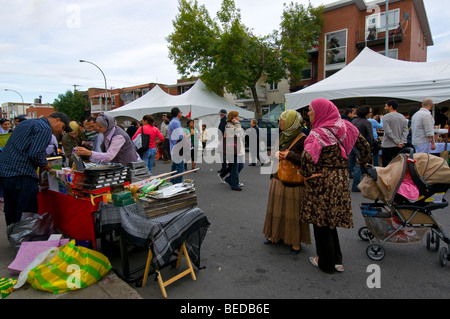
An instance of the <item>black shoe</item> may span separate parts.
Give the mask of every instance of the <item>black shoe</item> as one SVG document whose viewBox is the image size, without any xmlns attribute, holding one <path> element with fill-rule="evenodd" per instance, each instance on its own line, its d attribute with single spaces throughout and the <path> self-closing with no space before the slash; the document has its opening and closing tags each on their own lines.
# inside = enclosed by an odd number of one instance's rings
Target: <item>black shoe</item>
<svg viewBox="0 0 450 319">
<path fill-rule="evenodd" d="M 300 253 L 300 249 L 297 250 L 292 248 L 291 248 L 290 252 L 291 250 L 291 255 L 298 255 Z"/>
<path fill-rule="evenodd" d="M 272 244 L 272 241 L 268 239 L 265 239 L 264 242 L 264 244 L 268 245 Z"/>
<path fill-rule="evenodd" d="M 242 191 L 242 188 L 238 187 L 239 188 L 233 188 L 235 189 L 232 188 L 233 191 Z"/>
<path fill-rule="evenodd" d="M 250 164 L 248 165 L 250 166 L 256 166 L 256 164 L 254 163 Z"/>
</svg>

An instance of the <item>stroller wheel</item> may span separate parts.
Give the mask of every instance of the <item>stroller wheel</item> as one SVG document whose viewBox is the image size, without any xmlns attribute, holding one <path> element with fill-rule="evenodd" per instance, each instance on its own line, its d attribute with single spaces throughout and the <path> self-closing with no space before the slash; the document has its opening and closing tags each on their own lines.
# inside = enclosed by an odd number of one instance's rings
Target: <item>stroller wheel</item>
<svg viewBox="0 0 450 319">
<path fill-rule="evenodd" d="M 374 238 L 373 234 L 372 234 L 368 228 L 369 227 L 361 227 L 358 232 L 359 237 L 363 240 L 365 241 L 369 241 Z"/>
<path fill-rule="evenodd" d="M 385 255 L 385 249 L 381 245 L 375 244 L 371 244 L 367 247 L 366 252 L 367 256 L 371 259 L 377 261 L 379 261 L 383 259 Z"/>
<path fill-rule="evenodd" d="M 440 247 L 440 240 L 438 236 L 436 235 L 434 231 L 429 231 L 428 233 L 427 231 L 426 246 L 427 250 L 430 250 L 431 244 L 435 244 L 435 248 L 434 246 L 435 251 L 438 251 Z"/>
<path fill-rule="evenodd" d="M 443 267 L 447 264 L 448 256 L 448 251 L 447 247 L 444 247 L 440 250 L 439 255 L 439 261 L 441 266 Z"/>
</svg>

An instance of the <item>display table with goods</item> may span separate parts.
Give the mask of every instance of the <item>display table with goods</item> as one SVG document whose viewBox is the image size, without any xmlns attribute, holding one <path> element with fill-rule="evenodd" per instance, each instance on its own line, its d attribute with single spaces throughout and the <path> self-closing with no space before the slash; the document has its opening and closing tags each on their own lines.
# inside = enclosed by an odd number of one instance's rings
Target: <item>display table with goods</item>
<svg viewBox="0 0 450 319">
<path fill-rule="evenodd" d="M 167 297 L 165 287 L 186 275 L 190 274 L 193 280 L 196 280 L 193 264 L 200 270 L 200 248 L 210 223 L 203 211 L 197 207 L 197 198 L 193 181 L 188 179 L 181 183 L 171 185 L 170 180 L 181 175 L 170 175 L 172 172 L 156 176 L 151 179 L 129 185 L 124 192 L 119 192 L 112 195 L 112 203 L 101 203 L 99 207 L 99 225 L 102 234 L 109 234 L 114 232 L 119 237 L 120 247 L 121 272 L 116 271 L 121 278 L 128 282 L 134 282 L 139 286 L 145 286 L 149 273 L 155 273 L 163 296 Z M 178 267 L 183 255 L 189 268 L 164 283 L 161 270 L 170 265 Z M 130 269 L 129 252 L 130 247 L 143 248 L 147 253 L 146 259 L 142 259 L 142 264 L 133 270 Z M 131 198 L 135 198 L 136 202 L 130 205 L 122 205 Z M 102 246 L 108 238 L 107 236 L 102 238 Z M 185 175 L 197 170 L 181 173 Z M 133 276 L 143 271 L 143 275 Z"/>
<path fill-rule="evenodd" d="M 40 183 L 41 189 L 38 195 L 39 215 L 50 213 L 56 228 L 65 235 L 79 241 L 90 241 L 94 249 L 97 249 L 94 215 L 98 208 L 100 202 L 107 201 L 107 196 L 114 192 L 123 190 L 126 185 L 129 185 L 126 174 L 128 168 L 118 164 L 109 164 L 105 165 L 90 165 L 82 171 L 79 171 L 68 168 L 54 169 L 46 175 L 41 173 L 41 179 Z"/>
<path fill-rule="evenodd" d="M 56 228 L 67 237 L 80 241 L 90 241 L 95 250 L 100 250 L 107 256 L 111 252 L 110 247 L 118 248 L 120 252 L 121 273 L 113 267 L 117 274 L 126 281 L 145 286 L 149 273 L 156 273 L 163 296 L 167 297 L 164 287 L 189 273 L 195 281 L 195 275 L 192 264 L 200 268 L 200 247 L 210 223 L 202 210 L 197 207 L 197 199 L 193 180 L 185 179 L 183 183 L 172 184 L 171 179 L 197 171 L 197 169 L 177 174 L 170 172 L 156 176 L 150 176 L 144 162 L 129 162 L 126 167 L 120 164 L 97 164 L 76 162 L 74 169 L 64 168 L 52 170 L 44 179 L 38 197 L 40 214 L 50 213 Z M 188 269 L 179 275 L 163 283 L 161 269 L 172 264 L 178 255 L 178 266 L 183 255 L 188 265 Z M 134 270 L 130 270 L 129 254 L 130 246 L 139 247 L 148 252 L 140 267 Z M 131 275 L 143 271 L 143 275 L 135 277 Z M 100 248 L 97 247 L 97 238 L 100 238 Z"/>
</svg>

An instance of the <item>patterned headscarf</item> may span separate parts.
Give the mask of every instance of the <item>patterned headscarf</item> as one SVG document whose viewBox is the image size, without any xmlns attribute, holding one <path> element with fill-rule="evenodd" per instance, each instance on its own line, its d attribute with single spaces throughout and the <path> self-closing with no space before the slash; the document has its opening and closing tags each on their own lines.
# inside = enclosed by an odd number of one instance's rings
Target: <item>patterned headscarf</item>
<svg viewBox="0 0 450 319">
<path fill-rule="evenodd" d="M 304 148 L 312 157 L 315 164 L 317 162 L 320 156 L 321 151 L 323 147 L 339 143 L 341 149 L 341 153 L 344 158 L 348 158 L 348 155 L 354 146 L 359 135 L 358 129 L 348 121 L 342 119 L 336 106 L 329 100 L 321 98 L 314 100 L 309 104 L 315 113 L 314 121 L 311 123 L 312 129 L 304 144 Z M 330 129 L 339 139 L 341 143 L 338 142 L 334 136 L 328 129 Z"/>
<path fill-rule="evenodd" d="M 109 135 L 109 134 L 115 127 L 117 123 L 114 117 L 104 114 L 103 115 L 99 115 L 96 120 L 96 123 L 105 128 L 106 128 L 106 132 L 103 134 L 105 137 Z"/>
<path fill-rule="evenodd" d="M 302 117 L 297 111 L 293 110 L 287 110 L 280 115 L 280 119 L 285 120 L 285 129 L 281 133 L 279 139 L 279 146 L 282 147 L 294 139 L 299 135 L 301 131 L 301 127 Z"/>
<path fill-rule="evenodd" d="M 69 124 L 70 128 L 71 128 L 73 133 L 81 134 L 82 132 L 81 128 L 80 127 L 76 121 L 71 121 Z"/>
</svg>

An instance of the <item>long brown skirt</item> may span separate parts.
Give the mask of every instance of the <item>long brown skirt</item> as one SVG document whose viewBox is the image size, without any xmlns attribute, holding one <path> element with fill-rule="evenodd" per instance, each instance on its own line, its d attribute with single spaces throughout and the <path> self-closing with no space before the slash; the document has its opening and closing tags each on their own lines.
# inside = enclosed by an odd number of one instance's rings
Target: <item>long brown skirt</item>
<svg viewBox="0 0 450 319">
<path fill-rule="evenodd" d="M 270 238 L 273 243 L 283 240 L 285 244 L 299 247 L 301 242 L 307 244 L 311 244 L 310 228 L 309 225 L 300 221 L 300 213 L 301 201 L 303 197 L 303 186 L 290 187 L 285 185 L 276 178 L 272 178 L 271 181 L 265 222 L 263 232 L 266 238 Z"/>
</svg>

